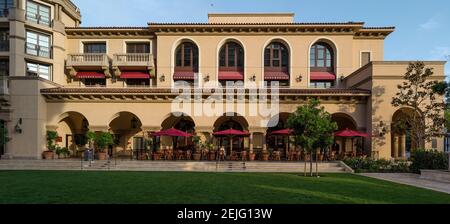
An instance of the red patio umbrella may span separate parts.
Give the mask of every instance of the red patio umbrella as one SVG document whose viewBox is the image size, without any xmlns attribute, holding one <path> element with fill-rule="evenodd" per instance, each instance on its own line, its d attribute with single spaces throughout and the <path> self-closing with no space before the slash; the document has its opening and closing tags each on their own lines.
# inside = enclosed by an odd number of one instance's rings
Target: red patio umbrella
<svg viewBox="0 0 450 224">
<path fill-rule="evenodd" d="M 156 137 L 165 136 L 173 137 L 172 142 L 174 148 L 174 137 L 184 137 L 187 139 L 188 137 L 192 137 L 193 135 L 174 128 L 170 128 L 170 129 L 160 131 L 153 134 L 153 136 L 158 136 Z"/>
<path fill-rule="evenodd" d="M 162 136 L 179 137 L 192 137 L 192 134 L 187 133 L 180 130 L 174 129 L 176 128 L 172 128 L 170 129 L 169 129 L 157 132 L 152 135 L 157 136 Z"/>
<path fill-rule="evenodd" d="M 335 137 L 351 137 L 352 139 L 352 150 L 354 153 L 353 148 L 353 139 L 354 137 L 358 137 L 367 138 L 371 136 L 368 134 L 353 130 L 351 130 L 347 128 L 347 129 L 336 132 L 334 134 Z"/>
<path fill-rule="evenodd" d="M 337 137 L 363 137 L 368 138 L 369 136 L 368 134 L 360 132 L 353 130 L 351 130 L 347 128 L 347 129 L 336 132 L 333 134 Z"/>
<path fill-rule="evenodd" d="M 221 131 L 213 133 L 213 135 L 218 136 L 228 136 L 230 139 L 230 154 L 232 153 L 233 149 L 233 137 L 236 136 L 246 136 L 251 135 L 247 132 L 241 131 L 233 129 L 229 129 L 227 130 Z"/>
<path fill-rule="evenodd" d="M 293 132 L 295 132 L 291 129 L 282 129 L 284 130 L 280 130 L 271 132 L 271 135 L 284 135 L 286 136 L 293 135 Z"/>
<path fill-rule="evenodd" d="M 288 137 L 294 134 L 294 130 L 292 129 L 281 129 L 283 130 L 279 130 L 271 132 L 270 135 L 283 136 Z M 286 159 L 288 159 L 289 145 L 289 140 L 288 138 L 285 151 L 286 157 Z M 278 149 L 278 140 L 279 139 L 275 138 L 275 143 Z"/>
</svg>

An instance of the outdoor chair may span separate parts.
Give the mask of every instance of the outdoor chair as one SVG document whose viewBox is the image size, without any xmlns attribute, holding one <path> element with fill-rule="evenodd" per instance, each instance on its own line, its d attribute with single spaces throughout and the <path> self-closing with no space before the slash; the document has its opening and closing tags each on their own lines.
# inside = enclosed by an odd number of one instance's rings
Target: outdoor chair
<svg viewBox="0 0 450 224">
<path fill-rule="evenodd" d="M 186 152 L 186 156 L 185 159 L 187 160 L 191 160 L 192 156 L 192 151 L 191 150 L 187 150 Z"/>
</svg>

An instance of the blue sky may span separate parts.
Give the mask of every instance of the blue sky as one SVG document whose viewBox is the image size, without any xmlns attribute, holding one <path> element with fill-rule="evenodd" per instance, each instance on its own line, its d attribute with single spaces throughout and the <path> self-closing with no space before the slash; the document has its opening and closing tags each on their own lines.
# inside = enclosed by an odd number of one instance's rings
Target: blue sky
<svg viewBox="0 0 450 224">
<path fill-rule="evenodd" d="M 80 8 L 82 15 L 82 26 L 146 26 L 147 22 L 207 22 L 207 12 L 294 12 L 296 16 L 296 22 L 338 22 L 355 21 L 366 22 L 366 26 L 396 26 L 396 31 L 385 40 L 385 60 L 447 60 L 450 53 L 450 1 L 444 0 L 369 0 L 365 1 L 357 0 L 323 0 L 319 1 L 311 0 L 72 0 Z M 450 62 L 446 68 L 446 72 L 450 77 Z"/>
</svg>

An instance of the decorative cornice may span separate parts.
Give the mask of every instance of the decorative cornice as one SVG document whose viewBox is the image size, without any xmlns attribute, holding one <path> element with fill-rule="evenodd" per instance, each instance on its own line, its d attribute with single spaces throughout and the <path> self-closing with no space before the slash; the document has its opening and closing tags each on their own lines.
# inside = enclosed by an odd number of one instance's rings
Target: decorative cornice
<svg viewBox="0 0 450 224">
<path fill-rule="evenodd" d="M 123 103 L 134 103 L 138 102 L 149 103 L 169 103 L 182 93 L 191 92 L 193 97 L 201 94 L 203 100 L 213 95 L 217 95 L 216 89 L 205 89 L 201 90 L 195 89 L 190 90 L 154 88 L 51 88 L 41 90 L 41 94 L 46 98 L 48 102 L 100 102 Z M 368 97 L 371 96 L 371 92 L 367 90 L 357 89 L 280 89 L 278 97 L 281 103 L 292 104 L 304 103 L 313 98 L 319 98 L 322 102 L 331 103 L 346 104 L 365 103 Z M 266 91 L 270 96 L 271 90 L 259 90 L 251 91 L 245 88 L 245 98 L 247 102 L 250 96 L 260 96 Z M 242 90 L 235 90 L 234 98 L 242 95 Z M 268 97 L 267 101 L 271 102 L 271 97 Z M 224 97 L 227 92 L 223 91 Z"/>
<path fill-rule="evenodd" d="M 66 31 L 68 38 L 81 37 L 85 38 L 90 37 L 128 37 L 126 38 L 133 37 L 141 37 L 154 38 L 154 33 L 149 30 L 148 27 L 66 27 Z"/>
</svg>

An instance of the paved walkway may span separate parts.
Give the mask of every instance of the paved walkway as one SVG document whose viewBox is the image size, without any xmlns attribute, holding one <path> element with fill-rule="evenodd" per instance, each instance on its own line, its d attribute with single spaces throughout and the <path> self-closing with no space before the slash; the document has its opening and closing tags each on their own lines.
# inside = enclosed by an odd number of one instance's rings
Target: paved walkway
<svg viewBox="0 0 450 224">
<path fill-rule="evenodd" d="M 423 188 L 450 194 L 450 183 L 439 182 L 430 180 L 422 179 L 421 180 L 420 175 L 416 174 L 393 173 L 367 173 L 365 174 L 360 174 L 360 175 L 374 178 L 393 182 Z"/>
</svg>

